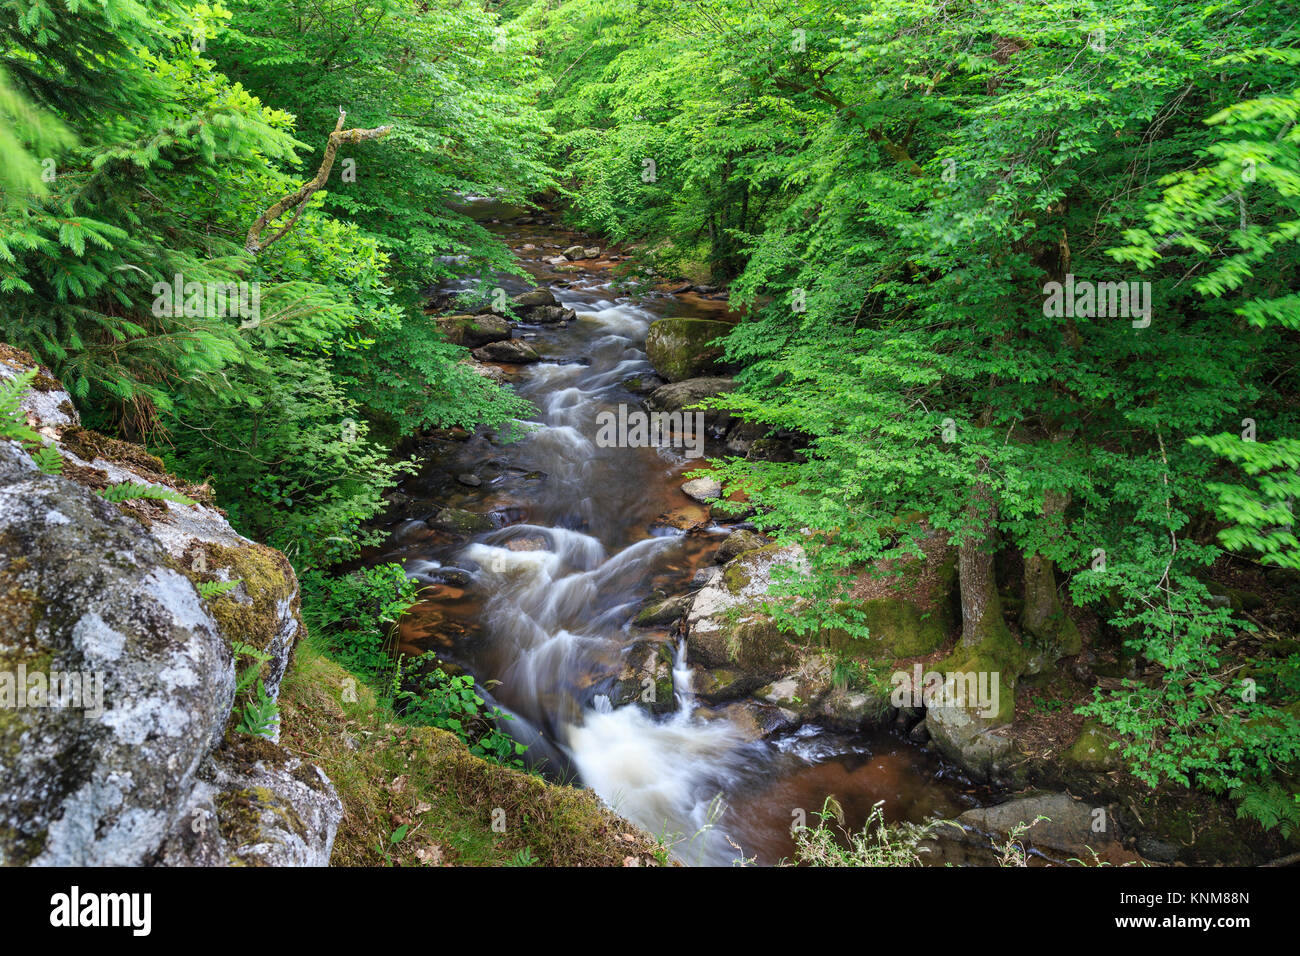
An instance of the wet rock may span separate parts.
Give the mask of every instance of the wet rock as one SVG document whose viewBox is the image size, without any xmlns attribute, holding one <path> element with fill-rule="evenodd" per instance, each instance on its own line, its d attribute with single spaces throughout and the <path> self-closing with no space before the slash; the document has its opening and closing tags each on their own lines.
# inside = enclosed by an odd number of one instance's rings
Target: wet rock
<svg viewBox="0 0 1300 956">
<path fill-rule="evenodd" d="M 1097 848 L 1102 844 L 1121 841 L 1119 823 L 1105 805 L 1076 800 L 1064 793 L 1048 793 L 1016 798 L 995 806 L 966 811 L 955 818 L 958 824 L 997 838 L 1005 838 L 1017 824 L 1033 825 L 1024 835 L 1023 840 L 1037 847 L 1086 856 L 1088 847 Z M 1048 818 L 1034 823 L 1039 816 Z"/>
<path fill-rule="evenodd" d="M 554 324 L 576 320 L 576 312 L 572 309 L 559 305 L 539 306 L 528 311 L 525 317 L 528 322 L 538 324 Z"/>
<path fill-rule="evenodd" d="M 755 441 L 767 436 L 768 428 L 758 423 L 741 421 L 735 423 L 727 433 L 724 446 L 727 452 L 738 455 L 748 455 Z"/>
<path fill-rule="evenodd" d="M 511 325 L 505 317 L 490 313 L 474 315 L 464 314 L 438 317 L 435 322 L 447 341 L 473 349 L 496 341 L 508 339 L 512 336 Z"/>
<path fill-rule="evenodd" d="M 601 252 L 601 248 L 597 246 L 590 247 L 584 247 L 583 254 L 583 258 L 588 259 L 592 259 L 599 258 Z"/>
<path fill-rule="evenodd" d="M 715 556 L 716 563 L 723 564 L 744 553 L 758 549 L 769 543 L 764 537 L 751 531 L 742 529 L 734 531 L 724 539 Z"/>
<path fill-rule="evenodd" d="M 865 727 L 887 723 L 895 712 L 890 703 L 886 692 L 863 688 L 832 688 L 817 696 L 816 714 L 824 724 L 833 728 L 852 731 Z"/>
<path fill-rule="evenodd" d="M 644 395 L 649 395 L 660 387 L 665 384 L 664 380 L 653 374 L 648 373 L 640 376 L 634 376 L 624 380 L 620 383 L 622 387 L 633 394 Z"/>
<path fill-rule="evenodd" d="M 641 610 L 637 614 L 633 620 L 634 624 L 639 627 L 663 627 L 674 623 L 684 617 L 691 604 L 692 595 L 677 595 L 660 600 L 650 602 Z"/>
<path fill-rule="evenodd" d="M 701 377 L 672 382 L 653 391 L 644 401 L 650 411 L 680 411 L 704 399 L 731 391 L 735 387 L 732 379 L 725 377 Z M 724 432 L 734 419 L 728 411 L 717 409 L 705 409 L 705 428 L 712 434 Z"/>
<path fill-rule="evenodd" d="M 514 538 L 505 543 L 505 548 L 510 551 L 521 552 L 540 551 L 549 550 L 549 543 L 545 538 L 538 536 Z"/>
<path fill-rule="evenodd" d="M 472 574 L 467 570 L 452 566 L 428 569 L 417 573 L 408 572 L 408 576 L 424 584 L 443 584 L 459 588 L 466 588 L 475 583 Z"/>
<path fill-rule="evenodd" d="M 474 372 L 498 384 L 505 384 L 509 382 L 510 378 L 506 371 L 494 365 L 485 364 L 475 359 L 468 359 L 459 364 L 467 365 Z M 467 432 L 465 438 L 469 437 Z"/>
<path fill-rule="evenodd" d="M 727 565 L 719 577 L 695 593 L 687 617 L 686 630 L 690 659 L 707 668 L 721 668 L 735 672 L 738 683 L 750 691 L 772 680 L 797 663 L 799 658 L 797 650 L 778 629 L 774 621 L 755 606 L 767 590 L 773 567 L 779 564 L 798 563 L 803 559 L 800 549 L 769 546 L 741 556 Z"/>
<path fill-rule="evenodd" d="M 742 698 L 754 690 L 761 681 L 761 676 L 726 668 L 697 668 L 693 675 L 693 690 L 699 698 L 714 703 Z"/>
<path fill-rule="evenodd" d="M 460 484 L 471 487 L 478 487 L 482 485 L 482 479 L 471 473 L 457 474 L 456 479 Z"/>
<path fill-rule="evenodd" d="M 675 705 L 672 677 L 672 661 L 671 648 L 663 642 L 649 641 L 635 643 L 627 650 L 623 666 L 610 694 L 611 703 L 616 707 L 634 703 L 657 713 L 672 710 Z"/>
<path fill-rule="evenodd" d="M 462 534 L 471 534 L 493 530 L 496 525 L 490 516 L 458 508 L 443 508 L 437 512 L 435 516 L 429 519 L 427 523 L 430 527 L 456 532 Z"/>
<path fill-rule="evenodd" d="M 798 715 L 791 711 L 751 700 L 743 700 L 708 709 L 702 708 L 697 712 L 700 717 L 707 719 L 725 719 L 739 730 L 746 739 L 756 741 L 794 729 L 798 724 Z"/>
<path fill-rule="evenodd" d="M 530 310 L 537 307 L 548 307 L 557 305 L 558 303 L 554 295 L 548 288 L 537 288 L 514 296 L 511 301 L 518 310 Z"/>
<path fill-rule="evenodd" d="M 674 317 L 662 319 L 652 323 L 648 331 L 645 345 L 647 357 L 656 371 L 671 383 L 706 375 L 716 371 L 722 352 L 721 340 L 735 327 L 729 323 L 708 319 Z"/>
<path fill-rule="evenodd" d="M 956 704 L 929 707 L 925 725 L 936 746 L 943 754 L 963 768 L 973 779 L 983 782 L 997 778 L 1016 754 L 1013 741 L 1001 732 L 1012 723 L 1014 712 L 1014 693 L 1009 687 L 1000 691 L 1000 707 L 991 714 L 986 708 Z"/>
<path fill-rule="evenodd" d="M 586 258 L 586 253 L 584 247 L 580 245 L 573 245 L 563 250 L 563 255 L 566 260 L 575 261 Z"/>
<path fill-rule="evenodd" d="M 511 364 L 524 364 L 540 361 L 541 357 L 532 345 L 519 339 L 510 339 L 493 342 L 474 350 L 472 354 L 481 361 Z"/>
<path fill-rule="evenodd" d="M 696 478 L 682 484 L 681 489 L 687 496 L 699 502 L 706 503 L 720 497 L 722 492 L 721 484 L 717 480 L 709 478 Z"/>
</svg>

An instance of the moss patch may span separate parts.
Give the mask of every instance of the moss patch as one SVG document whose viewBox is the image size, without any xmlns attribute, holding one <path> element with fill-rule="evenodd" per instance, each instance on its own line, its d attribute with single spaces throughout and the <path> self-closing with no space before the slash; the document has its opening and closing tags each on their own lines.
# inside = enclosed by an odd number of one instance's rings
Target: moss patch
<svg viewBox="0 0 1300 956">
<path fill-rule="evenodd" d="M 540 866 L 600 866 L 655 865 L 663 855 L 662 848 L 641 831 L 609 811 L 588 791 L 550 784 L 540 778 L 471 756 L 455 736 L 435 729 L 398 724 L 364 685 L 308 644 L 302 644 L 281 690 L 282 744 L 326 771 L 345 806 L 332 857 L 332 865 L 500 865 L 512 863 L 525 849 Z M 390 839 L 403 825 L 409 829 L 395 844 Z"/>
</svg>

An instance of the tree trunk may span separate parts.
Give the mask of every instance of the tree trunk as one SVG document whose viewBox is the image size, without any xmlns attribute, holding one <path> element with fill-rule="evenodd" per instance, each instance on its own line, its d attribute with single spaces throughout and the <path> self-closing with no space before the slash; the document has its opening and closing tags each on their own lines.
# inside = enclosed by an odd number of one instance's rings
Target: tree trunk
<svg viewBox="0 0 1300 956">
<path fill-rule="evenodd" d="M 961 645 L 973 648 L 983 643 L 987 637 L 1005 628 L 994 572 L 994 547 L 995 535 L 993 524 L 996 517 L 996 507 L 992 502 L 986 485 L 982 483 L 976 486 L 974 498 L 966 512 L 972 524 L 981 529 L 982 533 L 964 538 L 959 546 L 958 559 L 962 623 Z"/>
<path fill-rule="evenodd" d="M 1054 570 L 1054 562 L 1041 554 L 1025 554 L 1024 586 L 1025 600 L 1021 621 L 1025 631 L 1037 638 L 1042 646 L 1043 662 L 1050 664 L 1060 657 L 1078 653 L 1081 647 L 1081 635 L 1066 613 L 1058 593 Z M 1067 493 L 1049 492 L 1044 497 L 1044 518 L 1049 522 L 1063 513 L 1069 503 L 1070 497 Z"/>
</svg>

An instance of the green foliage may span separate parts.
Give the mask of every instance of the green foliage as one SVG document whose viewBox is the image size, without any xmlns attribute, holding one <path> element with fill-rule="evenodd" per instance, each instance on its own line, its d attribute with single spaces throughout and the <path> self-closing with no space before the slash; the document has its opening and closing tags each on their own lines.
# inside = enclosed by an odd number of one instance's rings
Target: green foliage
<svg viewBox="0 0 1300 956">
<path fill-rule="evenodd" d="M 804 634 L 833 626 L 864 637 L 866 620 L 844 599 L 860 574 L 880 559 L 919 555 L 919 537 L 934 531 L 954 545 L 1044 555 L 1066 579 L 1069 598 L 1093 606 L 1155 677 L 1100 695 L 1089 711 L 1124 735 L 1126 755 L 1142 777 L 1233 790 L 1287 767 L 1300 745 L 1288 688 L 1248 705 L 1231 678 L 1247 628 L 1227 610 L 1212 606 L 1202 580 L 1226 547 L 1249 558 L 1295 568 L 1297 339 L 1300 316 L 1300 158 L 1295 73 L 1300 44 L 1293 19 L 1274 7 L 1231 8 L 1207 2 L 978 4 L 898 0 L 764 7 L 732 1 L 574 0 L 530 4 L 519 16 L 535 30 L 556 83 L 546 101 L 577 224 L 638 244 L 642 260 L 669 270 L 703 259 L 748 312 L 725 342 L 740 387 L 713 403 L 803 440 L 794 461 L 730 459 L 712 467 L 730 490 L 744 491 L 778 539 L 804 546 L 810 573 L 781 573 L 782 590 L 807 601 L 770 605 L 782 627 Z M 1146 283 L 1148 315 L 1050 306 L 1048 282 Z M 1244 441 L 1232 432 L 1258 422 L 1259 441 Z M 655 160 L 655 178 L 642 177 L 643 159 Z"/>
<path fill-rule="evenodd" d="M 474 678 L 466 674 L 451 676 L 438 666 L 435 657 L 429 653 L 405 667 L 406 680 L 398 679 L 396 700 L 407 718 L 418 723 L 450 731 L 462 739 L 473 754 L 506 765 L 522 767 L 520 757 L 527 749 L 499 729 L 498 723 L 513 718 L 496 707 L 486 708 L 484 698 L 476 692 Z"/>
<path fill-rule="evenodd" d="M 240 733 L 271 737 L 278 722 L 278 704 L 268 693 L 260 675 L 262 665 L 270 659 L 269 654 L 243 642 L 234 641 L 231 647 L 237 659 L 248 659 L 251 663 L 237 674 L 235 693 L 235 711 L 239 718 L 235 728 Z"/>
<path fill-rule="evenodd" d="M 1239 796 L 1238 817 L 1256 819 L 1265 830 L 1277 828 L 1282 839 L 1289 839 L 1300 830 L 1300 796 L 1273 781 L 1260 785 L 1250 785 L 1243 787 Z"/>
<path fill-rule="evenodd" d="M 127 481 L 108 486 L 96 493 L 114 503 L 140 499 L 169 501 L 185 505 L 196 504 L 193 500 L 182 494 L 163 487 Z"/>
<path fill-rule="evenodd" d="M 302 616 L 309 631 L 346 669 L 382 685 L 394 667 L 391 649 L 393 630 L 402 615 L 418 601 L 419 584 L 407 577 L 400 564 L 384 564 L 333 577 L 321 571 L 310 571 L 299 577 L 303 595 Z"/>
<path fill-rule="evenodd" d="M 538 859 L 530 847 L 526 846 L 515 854 L 505 865 L 512 867 L 531 867 L 539 863 Z"/>
<path fill-rule="evenodd" d="M 39 440 L 38 434 L 28 427 L 25 417 L 21 410 L 21 402 L 24 395 L 29 389 L 36 374 L 36 369 L 30 369 L 0 383 L 0 438 L 25 442 L 34 442 Z"/>
<path fill-rule="evenodd" d="M 258 736 L 271 737 L 278 722 L 278 709 L 276 701 L 268 694 L 262 680 L 258 678 L 255 690 L 243 704 L 237 728 L 238 732 Z"/>
<path fill-rule="evenodd" d="M 922 865 L 922 843 L 933 835 L 939 824 L 886 824 L 883 814 L 883 801 L 874 805 L 862 829 L 852 832 L 843 831 L 844 813 L 834 798 L 830 796 L 819 813 L 816 827 L 802 827 L 795 831 L 796 850 L 795 863 L 817 867 L 906 867 Z"/>
<path fill-rule="evenodd" d="M 391 851 L 406 838 L 410 829 L 410 824 L 403 824 L 391 832 L 386 839 L 382 839 L 375 845 L 375 851 L 381 855 L 387 865 L 392 865 L 393 861 Z"/>
<path fill-rule="evenodd" d="M 240 585 L 242 579 L 235 579 L 224 581 L 213 581 L 199 582 L 196 587 L 200 597 L 205 600 L 212 600 L 229 592 Z"/>
<path fill-rule="evenodd" d="M 465 351 L 440 340 L 419 308 L 416 290 L 452 269 L 442 258 L 472 253 L 482 263 L 505 264 L 506 249 L 453 206 L 457 189 L 489 193 L 493 182 L 508 184 L 515 199 L 545 179 L 530 143 L 541 135 L 527 101 L 524 60 L 505 50 L 483 62 L 476 49 L 492 38 L 494 15 L 395 2 L 348 13 L 368 25 L 337 49 L 336 10 L 316 10 L 305 35 L 295 5 L 183 8 L 166 0 L 72 4 L 43 0 L 13 7 L 0 26 L 0 116 L 4 117 L 5 202 L 0 205 L 0 289 L 6 296 L 5 340 L 31 351 L 68 385 L 89 427 L 153 444 L 179 475 L 211 484 L 239 530 L 289 552 L 305 568 L 351 558 L 370 540 L 358 529 L 381 508 L 381 494 L 403 467 L 389 458 L 390 444 L 420 427 L 503 423 L 523 412 L 523 403 L 460 363 Z M 357 190 L 319 193 L 283 239 L 254 258 L 243 250 L 243 237 L 258 214 L 298 186 L 315 161 L 341 101 L 360 123 L 381 107 L 399 130 L 360 162 Z M 275 60 L 289 46 L 315 62 L 315 75 Z M 246 291 L 239 308 L 225 307 L 212 290 Z M 257 94 L 219 71 L 227 55 Z M 471 144 L 477 177 L 454 177 Z M 494 147 L 507 134 L 520 139 L 520 148 L 501 154 Z M 490 89 L 483 77 L 503 72 Z"/>
</svg>

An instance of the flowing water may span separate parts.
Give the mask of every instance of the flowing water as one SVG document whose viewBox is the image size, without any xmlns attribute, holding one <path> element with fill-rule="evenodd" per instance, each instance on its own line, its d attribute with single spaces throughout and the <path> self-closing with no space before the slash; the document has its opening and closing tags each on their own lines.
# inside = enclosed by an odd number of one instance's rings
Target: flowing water
<svg viewBox="0 0 1300 956">
<path fill-rule="evenodd" d="M 762 740 L 694 699 L 688 649 L 665 631 L 649 633 L 629 623 L 639 604 L 658 587 L 669 594 L 685 592 L 696 569 L 709 563 L 727 528 L 709 524 L 706 511 L 680 493 L 681 475 L 700 465 L 673 448 L 602 448 L 595 442 L 597 412 L 639 402 L 621 383 L 652 370 L 642 349 L 648 325 L 661 315 L 725 315 L 725 302 L 660 294 L 631 298 L 612 292 L 609 260 L 558 273 L 544 262 L 577 239 L 554 226 L 501 226 L 526 268 L 579 316 L 570 326 L 524 326 L 518 331 L 541 352 L 544 361 L 512 370 L 514 388 L 536 406 L 535 429 L 513 444 L 485 435 L 431 443 L 421 472 L 400 489 L 409 499 L 386 547 L 372 559 L 402 561 L 408 573 L 431 586 L 426 598 L 400 626 L 401 650 L 410 654 L 430 650 L 489 685 L 492 702 L 514 716 L 504 727 L 528 747 L 528 760 L 550 775 L 587 785 L 624 816 L 656 835 L 678 839 L 675 854 L 687 863 L 730 864 L 742 856 L 770 864 L 793 855 L 792 824 L 802 816 L 812 823 L 828 795 L 838 798 L 850 826 L 859 826 L 880 799 L 888 820 L 951 816 L 976 802 L 971 790 L 930 755 L 890 734 L 844 735 L 809 726 Z M 651 639 L 672 643 L 675 709 L 655 716 L 636 705 L 611 706 L 610 693 L 632 645 Z M 492 514 L 499 526 L 464 542 L 432 530 L 423 520 L 445 505 Z M 518 280 L 500 279 L 510 293 L 526 288 Z"/>
</svg>

